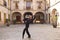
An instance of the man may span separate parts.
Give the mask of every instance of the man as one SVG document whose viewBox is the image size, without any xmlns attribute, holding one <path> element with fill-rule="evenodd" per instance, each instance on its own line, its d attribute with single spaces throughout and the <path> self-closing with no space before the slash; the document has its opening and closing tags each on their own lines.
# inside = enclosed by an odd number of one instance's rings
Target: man
<svg viewBox="0 0 60 40">
<path fill-rule="evenodd" d="M 32 21 L 33 20 L 31 15 L 29 15 L 29 18 L 26 18 L 24 19 L 25 23 L 25 29 L 24 27 L 22 38 L 24 38 L 25 30 L 28 36 L 28 38 L 31 38 L 31 36 L 28 30 L 29 26 L 29 25 Z"/>
<path fill-rule="evenodd" d="M 30 22 L 30 19 L 29 18 L 25 18 L 24 20 L 25 24 L 25 28 L 24 28 L 22 37 L 24 38 L 25 30 L 28 36 L 29 39 L 31 36 L 28 30 Z"/>
</svg>

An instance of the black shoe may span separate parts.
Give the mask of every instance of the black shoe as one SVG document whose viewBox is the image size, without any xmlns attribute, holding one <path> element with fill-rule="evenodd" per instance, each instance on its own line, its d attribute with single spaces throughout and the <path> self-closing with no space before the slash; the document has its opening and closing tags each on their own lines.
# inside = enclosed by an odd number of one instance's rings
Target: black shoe
<svg viewBox="0 0 60 40">
<path fill-rule="evenodd" d="M 27 37 L 30 38 L 31 38 L 31 36 Z"/>
</svg>

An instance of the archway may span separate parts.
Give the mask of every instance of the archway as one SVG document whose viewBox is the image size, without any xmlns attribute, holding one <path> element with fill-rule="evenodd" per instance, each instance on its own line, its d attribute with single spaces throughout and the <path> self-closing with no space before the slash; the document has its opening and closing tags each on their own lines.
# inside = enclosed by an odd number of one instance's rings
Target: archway
<svg viewBox="0 0 60 40">
<path fill-rule="evenodd" d="M 17 12 L 14 12 L 12 15 L 13 24 L 14 23 L 21 23 L 21 13 Z"/>
<path fill-rule="evenodd" d="M 37 12 L 35 15 L 35 23 L 44 23 L 44 16 L 43 12 Z"/>
<path fill-rule="evenodd" d="M 30 14 L 32 16 L 34 15 L 30 12 L 25 12 L 24 14 L 24 18 L 28 18 Z"/>
<path fill-rule="evenodd" d="M 25 12 L 24 15 L 24 19 L 27 18 L 29 18 L 29 15 L 31 15 L 33 19 L 33 14 L 30 12 Z M 33 21 L 32 22 L 33 24 Z"/>
</svg>

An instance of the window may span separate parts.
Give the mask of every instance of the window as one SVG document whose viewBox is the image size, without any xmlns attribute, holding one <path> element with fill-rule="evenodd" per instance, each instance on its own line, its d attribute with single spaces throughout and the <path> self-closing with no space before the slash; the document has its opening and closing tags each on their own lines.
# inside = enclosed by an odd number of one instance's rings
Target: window
<svg viewBox="0 0 60 40">
<path fill-rule="evenodd" d="M 16 2 L 15 6 L 16 4 L 16 9 L 18 9 L 18 4 Z"/>
<path fill-rule="evenodd" d="M 3 0 L 4 4 L 3 2 L 4 6 L 7 6 L 7 2 L 4 0 L 4 2 Z"/>
<path fill-rule="evenodd" d="M 26 3 L 26 9 L 29 10 L 31 9 L 31 6 L 32 0 L 24 0 Z"/>
<path fill-rule="evenodd" d="M 38 9 L 41 9 L 41 5 L 42 1 L 37 1 L 38 7 Z"/>
<path fill-rule="evenodd" d="M 28 1 L 26 3 L 26 8 L 27 10 L 31 9 L 31 3 L 32 2 Z"/>
<path fill-rule="evenodd" d="M 1 11 L 0 13 L 0 22 L 1 20 Z"/>
<path fill-rule="evenodd" d="M 13 1 L 15 4 L 15 8 L 18 9 L 19 9 L 19 4 L 18 6 L 19 1 Z"/>
<path fill-rule="evenodd" d="M 28 1 L 32 2 L 32 0 L 25 0 L 23 1 Z"/>
</svg>

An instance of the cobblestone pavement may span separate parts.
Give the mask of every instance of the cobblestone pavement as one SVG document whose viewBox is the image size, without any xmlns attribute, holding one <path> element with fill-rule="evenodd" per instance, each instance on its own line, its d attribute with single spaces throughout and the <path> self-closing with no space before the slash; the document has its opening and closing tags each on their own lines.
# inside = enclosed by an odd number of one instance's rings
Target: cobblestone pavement
<svg viewBox="0 0 60 40">
<path fill-rule="evenodd" d="M 56 40 L 60 40 L 60 28 L 53 28 L 53 26 L 49 24 L 31 24 L 29 28 L 29 31 L 31 35 L 31 38 L 29 38 L 31 39 L 27 38 L 27 34 L 26 33 L 24 39 L 22 39 L 22 33 L 25 26 L 23 25 L 25 24 L 17 24 L 15 25 L 10 25 L 9 27 L 5 26 L 4 27 L 0 27 L 0 40 Z"/>
</svg>

